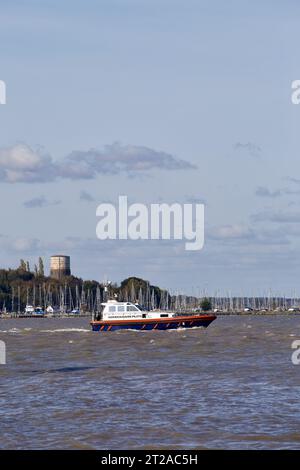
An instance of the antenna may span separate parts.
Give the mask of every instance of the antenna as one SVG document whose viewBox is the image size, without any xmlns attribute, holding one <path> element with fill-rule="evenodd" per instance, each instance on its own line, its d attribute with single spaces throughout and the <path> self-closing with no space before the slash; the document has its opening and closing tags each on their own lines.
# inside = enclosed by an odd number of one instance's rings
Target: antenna
<svg viewBox="0 0 300 470">
<path fill-rule="evenodd" d="M 108 280 L 106 274 L 104 277 L 104 281 L 102 283 L 104 287 L 104 297 L 105 299 L 103 300 L 107 300 L 109 296 L 109 288 L 112 283 L 113 282 Z"/>
</svg>

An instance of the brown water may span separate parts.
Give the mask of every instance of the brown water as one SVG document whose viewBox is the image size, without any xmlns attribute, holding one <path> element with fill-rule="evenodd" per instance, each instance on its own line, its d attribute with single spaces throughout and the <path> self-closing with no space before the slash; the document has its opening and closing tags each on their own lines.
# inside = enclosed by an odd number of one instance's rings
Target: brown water
<svg viewBox="0 0 300 470">
<path fill-rule="evenodd" d="M 7 344 L 7 365 L 0 367 L 0 448 L 5 449 L 95 449 L 204 448 L 240 449 L 257 448 L 300 448 L 300 367 L 291 363 L 291 341 L 300 338 L 300 318 L 295 316 L 285 317 L 247 317 L 232 316 L 219 318 L 206 330 L 159 331 L 143 332 L 125 331 L 109 333 L 92 333 L 87 319 L 34 319 L 0 320 L 0 338 Z"/>
</svg>

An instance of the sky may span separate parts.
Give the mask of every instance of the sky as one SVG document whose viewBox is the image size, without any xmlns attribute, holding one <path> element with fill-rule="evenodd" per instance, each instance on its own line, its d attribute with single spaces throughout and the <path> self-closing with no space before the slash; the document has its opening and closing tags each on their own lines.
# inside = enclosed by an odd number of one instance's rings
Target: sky
<svg viewBox="0 0 300 470">
<path fill-rule="evenodd" d="M 211 0 L 77 0 L 11 1 L 2 0 L 0 16 L 0 79 L 6 82 L 6 105 L 0 105 L 0 195 L 1 201 L 0 256 L 2 268 L 17 266 L 21 257 L 33 263 L 42 255 L 48 271 L 50 255 L 58 253 L 71 255 L 72 274 L 88 279 L 120 281 L 131 275 L 142 277 L 159 286 L 187 293 L 206 292 L 210 294 L 261 295 L 271 290 L 274 295 L 300 295 L 300 168 L 298 139 L 300 123 L 300 107 L 291 103 L 291 82 L 300 78 L 300 58 L 297 45 L 300 38 L 300 4 L 294 0 L 281 1 Z M 160 202 L 184 204 L 190 202 L 205 203 L 205 245 L 201 251 L 185 251 L 183 241 L 149 240 L 98 240 L 96 236 L 96 207 L 103 202 L 117 203 L 119 195 L 127 195 L 129 201 L 147 204 Z"/>
</svg>

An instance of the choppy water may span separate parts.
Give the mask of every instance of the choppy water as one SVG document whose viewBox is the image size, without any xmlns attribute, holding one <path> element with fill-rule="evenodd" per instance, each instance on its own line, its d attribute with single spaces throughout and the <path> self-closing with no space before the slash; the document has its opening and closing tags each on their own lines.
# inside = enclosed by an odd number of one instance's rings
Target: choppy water
<svg viewBox="0 0 300 470">
<path fill-rule="evenodd" d="M 300 367 L 291 363 L 291 341 L 300 338 L 300 318 L 295 316 L 285 317 L 244 317 L 232 316 L 219 318 L 206 330 L 159 331 L 143 332 L 124 331 L 109 333 L 92 333 L 87 319 L 34 319 L 0 320 L 0 339 L 5 341 L 7 346 L 7 366 L 0 366 L 0 449 L 85 449 L 210 448 L 238 449 L 255 448 L 300 448 Z"/>
</svg>

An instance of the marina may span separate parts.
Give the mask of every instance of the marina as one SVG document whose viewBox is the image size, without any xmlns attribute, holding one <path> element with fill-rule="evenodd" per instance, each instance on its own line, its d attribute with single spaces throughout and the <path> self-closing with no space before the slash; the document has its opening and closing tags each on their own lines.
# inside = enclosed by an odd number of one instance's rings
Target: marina
<svg viewBox="0 0 300 470">
<path fill-rule="evenodd" d="M 210 306 L 208 310 L 216 316 L 225 315 L 300 315 L 300 299 L 293 297 L 237 297 L 233 298 L 227 297 L 197 297 L 175 293 L 170 295 L 171 290 L 163 290 L 159 300 L 152 290 L 151 296 L 140 289 L 138 293 L 134 292 L 124 295 L 118 294 L 122 302 L 130 302 L 140 305 L 147 311 L 172 311 L 177 314 L 198 314 L 202 312 L 201 304 L 204 299 L 209 299 Z M 93 318 L 97 316 L 101 310 L 101 303 L 107 299 L 104 286 L 100 284 L 93 291 L 85 290 L 79 285 L 72 289 L 66 286 L 60 288 L 58 295 L 56 290 L 57 304 L 53 306 L 47 300 L 47 295 L 44 301 L 40 299 L 36 306 L 27 304 L 22 308 L 20 300 L 12 293 L 7 308 L 4 302 L 0 311 L 0 318 L 8 318 L 53 317 L 70 318 L 79 316 Z M 48 295 L 53 301 L 54 295 L 50 290 Z M 39 285 L 33 291 L 41 290 Z"/>
<path fill-rule="evenodd" d="M 300 313 L 300 299 L 295 290 L 287 296 L 267 290 L 259 296 L 232 295 L 229 291 L 224 294 L 217 289 L 213 294 L 199 287 L 190 286 L 188 295 L 183 289 L 163 288 L 152 284 L 147 280 L 132 276 L 118 283 L 109 281 L 84 280 L 75 276 L 71 272 L 71 266 L 70 257 L 65 255 L 52 255 L 50 262 L 50 276 L 45 275 L 43 259 L 39 258 L 38 267 L 31 271 L 28 261 L 20 260 L 20 265 L 16 269 L 0 270 L 0 318 L 44 318 L 51 317 L 72 318 L 78 316 L 93 319 L 98 318 L 102 311 L 103 303 L 110 299 L 116 299 L 120 302 L 139 305 L 143 311 L 149 312 L 162 312 L 163 316 L 168 314 L 197 316 L 209 312 L 213 315 L 271 315 L 284 314 L 288 315 Z"/>
<path fill-rule="evenodd" d="M 100 320 L 103 309 L 103 304 L 109 300 L 114 299 L 124 304 L 131 303 L 133 309 L 137 308 L 143 311 L 145 322 L 139 326 L 144 329 L 157 328 L 175 328 L 176 322 L 172 320 L 173 316 L 185 316 L 181 321 L 191 326 L 198 322 L 200 326 L 206 326 L 208 312 L 211 316 L 234 315 L 300 315 L 300 299 L 295 290 L 291 290 L 290 296 L 275 292 L 270 289 L 263 291 L 260 296 L 233 295 L 230 290 L 224 293 L 217 289 L 212 293 L 198 287 L 190 286 L 185 289 L 163 288 L 152 284 L 147 280 L 134 276 L 130 276 L 119 283 L 108 281 L 106 277 L 103 281 L 93 280 L 83 280 L 72 273 L 70 256 L 63 254 L 50 256 L 50 265 L 49 276 L 45 274 L 43 258 L 39 257 L 37 264 L 31 270 L 29 262 L 21 259 L 18 267 L 14 269 L 0 269 L 0 318 L 65 318 L 86 317 L 93 321 Z M 153 325 L 149 327 L 151 318 L 158 320 L 157 327 L 153 320 Z M 112 325 L 110 329 L 114 330 L 118 326 Z M 204 314 L 207 315 L 202 319 L 198 317 Z M 187 321 L 187 315 L 191 316 L 191 320 Z M 95 323 L 92 328 L 99 328 Z M 119 317 L 120 323 L 125 319 Z M 166 317 L 172 321 L 167 322 Z M 127 325 L 132 327 L 132 322 Z"/>
</svg>

